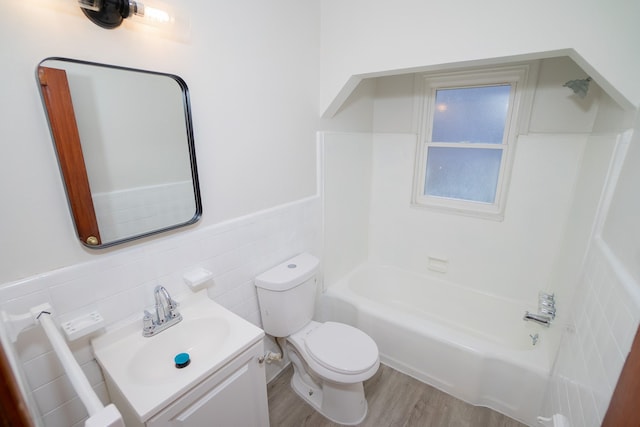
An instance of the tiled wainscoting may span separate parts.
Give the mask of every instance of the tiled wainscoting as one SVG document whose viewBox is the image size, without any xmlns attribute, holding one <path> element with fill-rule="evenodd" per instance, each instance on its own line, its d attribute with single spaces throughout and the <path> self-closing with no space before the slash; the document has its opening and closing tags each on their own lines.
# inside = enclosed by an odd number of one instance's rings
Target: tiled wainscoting
<svg viewBox="0 0 640 427">
<path fill-rule="evenodd" d="M 320 201 L 317 196 L 216 225 L 190 229 L 107 253 L 96 252 L 94 260 L 0 286 L 0 309 L 12 314 L 23 314 L 35 305 L 50 302 L 59 323 L 97 309 L 105 319 L 107 327 L 141 316 L 143 308 L 153 305 L 153 288 L 161 283 L 174 295 L 191 291 L 185 284 L 182 277 L 184 273 L 200 266 L 213 272 L 214 277 L 210 284 L 209 295 L 222 305 L 255 324 L 261 325 L 257 299 L 253 284 L 253 277 L 291 256 L 304 251 L 318 252 L 320 238 Z M 20 334 L 14 349 L 26 384 L 26 388 L 45 426 L 50 427 L 82 426 L 86 413 L 40 327 L 33 327 Z M 105 403 L 109 400 L 101 371 L 93 356 L 88 338 L 82 338 L 69 345 L 97 393 Z"/>
<path fill-rule="evenodd" d="M 159 185 L 149 186 L 111 192 L 94 194 L 93 199 L 100 235 L 103 241 L 109 241 L 118 240 L 125 236 L 140 234 L 140 230 L 149 231 L 168 227 L 169 225 L 185 223 L 192 219 L 196 208 L 193 195 L 193 183 L 189 180 Z"/>
<path fill-rule="evenodd" d="M 597 427 L 601 425 L 624 363 L 632 344 L 640 318 L 640 285 L 626 271 L 603 241 L 596 237 L 586 259 L 583 274 L 575 296 L 570 325 L 564 333 L 563 338 L 545 402 L 544 413 L 548 416 L 561 413 L 569 419 L 571 426 Z"/>
</svg>

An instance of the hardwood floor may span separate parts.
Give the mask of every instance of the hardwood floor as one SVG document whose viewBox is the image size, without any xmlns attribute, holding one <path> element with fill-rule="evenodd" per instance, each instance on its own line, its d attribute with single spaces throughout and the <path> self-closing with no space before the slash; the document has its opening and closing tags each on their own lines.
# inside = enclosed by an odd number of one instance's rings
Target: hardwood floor
<svg viewBox="0 0 640 427">
<path fill-rule="evenodd" d="M 506 416 L 486 408 L 473 406 L 455 398 L 382 364 L 377 373 L 363 385 L 369 406 L 367 417 L 360 426 L 376 427 L 524 427 L 524 425 Z M 294 370 L 290 366 L 268 385 L 268 398 L 271 427 L 335 427 L 341 426 L 326 419 L 295 394 L 289 383 Z"/>
</svg>

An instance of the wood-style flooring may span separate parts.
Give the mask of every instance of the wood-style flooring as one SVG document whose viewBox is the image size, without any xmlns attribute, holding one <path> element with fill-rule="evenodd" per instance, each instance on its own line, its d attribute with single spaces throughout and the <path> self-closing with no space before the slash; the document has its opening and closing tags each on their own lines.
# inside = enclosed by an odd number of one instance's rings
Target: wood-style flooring
<svg viewBox="0 0 640 427">
<path fill-rule="evenodd" d="M 486 408 L 474 406 L 464 402 L 382 364 L 377 373 L 363 384 L 369 407 L 367 416 L 360 426 L 376 427 L 524 427 L 524 425 L 506 416 Z M 336 427 L 340 425 L 327 420 L 299 397 L 290 387 L 290 379 L 294 371 L 290 366 L 268 384 L 268 401 L 271 427 Z"/>
</svg>

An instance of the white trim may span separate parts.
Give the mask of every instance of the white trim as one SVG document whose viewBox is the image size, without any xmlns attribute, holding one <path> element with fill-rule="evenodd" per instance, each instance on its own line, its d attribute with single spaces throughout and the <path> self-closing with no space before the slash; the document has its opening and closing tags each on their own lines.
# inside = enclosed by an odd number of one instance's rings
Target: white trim
<svg viewBox="0 0 640 427">
<path fill-rule="evenodd" d="M 633 129 L 628 129 L 618 135 L 613 154 L 611 158 L 607 174 L 606 181 L 601 194 L 599 205 L 594 222 L 592 231 L 593 241 L 611 267 L 618 281 L 632 299 L 636 308 L 640 308 L 640 288 L 637 282 L 621 260 L 614 252 L 606 241 L 603 239 L 602 234 L 613 198 L 618 181 L 620 175 L 623 167 L 633 134 Z"/>
<path fill-rule="evenodd" d="M 609 252 L 610 250 L 606 242 L 602 239 L 601 235 L 617 183 L 618 178 L 622 168 L 633 132 L 632 128 L 616 135 L 616 142 L 612 154 L 610 158 L 604 183 L 600 193 L 596 211 L 590 229 L 590 237 L 585 251 L 583 255 L 580 271 L 584 271 L 588 256 L 594 245 L 602 248 L 604 245 Z M 616 256 L 611 253 L 614 258 Z"/>
<path fill-rule="evenodd" d="M 601 236 L 610 207 L 617 184 L 623 165 L 633 134 L 633 129 L 629 129 L 617 135 L 614 151 L 610 161 L 605 184 L 603 188 L 599 205 L 600 207 L 596 215 L 593 234 L 597 237 Z"/>
<path fill-rule="evenodd" d="M 521 104 L 518 113 L 518 132 L 517 136 L 528 134 L 530 126 L 536 87 L 537 86 L 540 66 L 540 60 L 532 61 L 527 64 L 528 67 L 525 78 L 521 85 Z"/>
<path fill-rule="evenodd" d="M 633 133 L 633 129 L 629 129 L 619 134 L 618 134 L 613 152 L 611 156 L 604 184 L 599 199 L 598 205 L 592 225 L 590 234 L 590 238 L 582 258 L 580 271 L 584 274 L 589 257 L 589 253 L 595 248 L 602 254 L 616 276 L 617 281 L 619 282 L 633 300 L 636 307 L 640 309 L 640 287 L 637 281 L 633 277 L 620 259 L 613 251 L 606 241 L 602 237 L 602 233 L 617 184 L 632 137 Z"/>
<path fill-rule="evenodd" d="M 518 134 L 528 132 L 533 96 L 533 77 L 537 78 L 538 62 L 529 64 L 461 71 L 439 74 L 418 74 L 414 83 L 416 94 L 414 99 L 416 115 L 414 123 L 419 136 L 416 145 L 413 186 L 411 203 L 413 207 L 442 210 L 454 213 L 501 221 L 504 216 L 507 194 Z M 446 144 L 431 140 L 432 125 L 434 112 L 433 108 L 435 92 L 439 88 L 473 87 L 500 84 L 511 85 L 510 103 L 505 125 L 505 132 L 502 144 L 472 144 L 450 143 Z M 496 189 L 495 202 L 485 203 L 424 195 L 426 172 L 427 150 L 433 146 L 437 146 L 499 149 L 503 152 Z"/>
<path fill-rule="evenodd" d="M 637 282 L 621 260 L 615 254 L 607 243 L 603 240 L 601 236 L 596 236 L 594 239 L 596 245 L 611 268 L 611 270 L 615 275 L 617 280 L 622 286 L 632 300 L 636 309 L 640 311 L 640 287 L 638 282 Z M 634 319 L 638 321 L 638 313 L 634 314 Z"/>
<path fill-rule="evenodd" d="M 230 226 L 235 226 L 238 224 L 244 224 L 262 216 L 267 216 L 278 212 L 284 210 L 313 201 L 321 197 L 317 194 L 308 196 L 295 200 L 271 207 L 267 208 L 244 215 L 206 226 L 203 230 L 209 230 L 224 229 Z"/>
<path fill-rule="evenodd" d="M 325 208 L 326 204 L 325 189 L 325 136 L 326 132 L 318 131 L 316 134 L 316 168 L 317 190 L 317 195 L 320 200 L 320 228 L 319 255 L 320 262 L 319 269 L 322 274 L 320 281 L 319 291 L 323 293 L 326 291 L 325 280 L 324 282 L 325 259 L 326 241 L 325 243 L 326 227 Z"/>
</svg>

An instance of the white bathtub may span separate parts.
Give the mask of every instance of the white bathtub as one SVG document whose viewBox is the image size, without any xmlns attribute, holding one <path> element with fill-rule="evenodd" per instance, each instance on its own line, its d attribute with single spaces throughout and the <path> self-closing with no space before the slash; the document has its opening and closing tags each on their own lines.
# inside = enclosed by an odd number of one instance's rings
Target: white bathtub
<svg viewBox="0 0 640 427">
<path fill-rule="evenodd" d="M 525 310 L 536 311 L 535 303 L 529 306 L 510 300 L 485 294 L 441 280 L 413 274 L 396 268 L 364 264 L 345 278 L 327 289 L 322 298 L 322 311 L 324 320 L 340 321 L 357 327 L 369 334 L 378 344 L 382 362 L 471 404 L 489 407 L 529 425 L 536 425 L 552 363 L 559 331 L 555 324 L 548 328 L 522 320 Z M 538 334 L 538 340 L 534 346 L 531 336 Z"/>
</svg>

